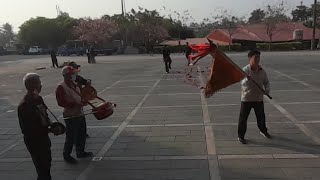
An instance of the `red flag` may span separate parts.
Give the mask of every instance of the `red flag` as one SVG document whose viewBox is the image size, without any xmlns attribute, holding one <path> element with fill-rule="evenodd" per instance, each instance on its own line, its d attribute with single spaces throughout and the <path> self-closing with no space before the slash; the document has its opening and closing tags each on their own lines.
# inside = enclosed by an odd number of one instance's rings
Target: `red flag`
<svg viewBox="0 0 320 180">
<path fill-rule="evenodd" d="M 209 54 L 211 54 L 214 59 L 214 62 L 211 67 L 211 72 L 209 78 L 209 79 L 206 85 L 205 92 L 206 97 L 210 97 L 216 92 L 240 81 L 247 76 L 246 75 L 246 74 L 229 58 L 221 51 L 218 48 L 218 47 L 209 40 L 210 44 L 204 44 L 190 45 L 191 49 L 198 52 L 198 54 L 193 56 L 191 54 L 189 57 L 190 60 L 197 60 L 194 64 L 200 59 L 204 57 Z"/>
<path fill-rule="evenodd" d="M 199 60 L 199 59 L 204 57 L 208 55 L 210 52 L 211 47 L 210 46 L 209 44 L 199 44 L 195 45 L 189 45 L 189 46 L 193 51 L 197 51 L 199 53 L 195 55 L 189 55 L 189 59 L 193 61 L 197 59 Z"/>
<path fill-rule="evenodd" d="M 210 76 L 206 86 L 205 93 L 206 97 L 210 97 L 211 96 L 216 92 L 240 81 L 247 76 L 246 75 L 231 59 L 230 59 L 222 52 L 218 49 L 215 52 L 211 51 L 210 53 L 214 58 L 215 59 L 213 64 L 212 64 Z"/>
</svg>

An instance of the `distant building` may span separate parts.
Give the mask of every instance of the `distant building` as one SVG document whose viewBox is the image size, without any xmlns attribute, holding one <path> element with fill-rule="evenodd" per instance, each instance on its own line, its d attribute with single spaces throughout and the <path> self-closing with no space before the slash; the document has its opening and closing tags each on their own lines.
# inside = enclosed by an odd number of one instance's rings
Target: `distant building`
<svg viewBox="0 0 320 180">
<path fill-rule="evenodd" d="M 234 43 L 239 43 L 243 45 L 245 44 L 260 43 L 268 43 L 270 40 L 267 34 L 266 30 L 266 26 L 263 24 L 254 24 L 248 25 L 239 26 L 234 34 L 230 37 L 228 31 L 225 29 L 215 29 L 206 37 L 209 39 L 233 44 Z M 312 35 L 313 29 L 307 27 L 301 22 L 296 22 L 294 23 L 281 23 L 277 24 L 271 40 L 272 43 L 291 42 L 298 41 L 302 42 L 307 41 L 312 41 Z M 316 29 L 316 39 L 319 39 L 320 35 L 320 30 Z"/>
<path fill-rule="evenodd" d="M 167 45 L 172 46 L 185 45 L 187 41 L 190 44 L 208 43 L 208 39 L 212 40 L 216 44 L 220 46 L 225 46 L 229 44 L 241 44 L 243 49 L 248 49 L 256 46 L 257 43 L 269 43 L 269 36 L 267 35 L 266 26 L 263 24 L 252 24 L 246 25 L 239 26 L 234 34 L 230 37 L 228 31 L 225 29 L 215 29 L 204 38 L 190 38 L 183 40 L 168 40 L 161 43 L 160 45 Z M 307 45 L 312 39 L 313 29 L 307 27 L 301 22 L 292 22 L 290 23 L 283 23 L 277 24 L 273 34 L 271 42 L 273 43 L 296 42 L 305 42 Z M 320 39 L 320 30 L 316 29 L 316 39 Z"/>
</svg>

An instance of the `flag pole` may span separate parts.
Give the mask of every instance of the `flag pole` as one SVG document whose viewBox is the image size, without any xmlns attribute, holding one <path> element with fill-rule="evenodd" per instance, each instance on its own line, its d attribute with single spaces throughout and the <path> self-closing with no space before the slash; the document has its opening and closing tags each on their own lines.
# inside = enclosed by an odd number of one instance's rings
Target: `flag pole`
<svg viewBox="0 0 320 180">
<path fill-rule="evenodd" d="M 262 91 L 264 95 L 265 95 L 270 99 L 272 99 L 272 97 L 268 94 L 266 92 L 261 86 L 260 88 L 260 85 L 248 75 L 236 64 L 231 60 L 229 62 L 233 64 L 237 69 L 245 75 L 247 79 L 252 81 L 256 86 L 256 87 Z M 209 41 L 210 45 L 210 47 L 212 47 L 216 49 L 216 51 L 220 51 L 226 58 L 227 59 L 229 59 L 223 52 L 219 50 L 217 46 L 209 39 L 206 39 Z M 210 53 L 213 57 L 214 58 L 213 54 Z"/>
</svg>

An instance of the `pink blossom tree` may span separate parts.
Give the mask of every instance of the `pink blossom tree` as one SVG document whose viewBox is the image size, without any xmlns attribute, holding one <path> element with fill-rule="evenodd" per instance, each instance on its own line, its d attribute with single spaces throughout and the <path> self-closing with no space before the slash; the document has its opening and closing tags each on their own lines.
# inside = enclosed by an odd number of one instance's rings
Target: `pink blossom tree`
<svg viewBox="0 0 320 180">
<path fill-rule="evenodd" d="M 111 20 L 107 19 L 92 19 L 88 18 L 90 19 L 81 19 L 78 25 L 79 26 L 74 27 L 74 29 L 73 33 L 81 40 L 94 43 L 104 43 L 111 40 L 113 36 L 114 35 L 118 32 L 118 28 L 116 23 Z"/>
</svg>

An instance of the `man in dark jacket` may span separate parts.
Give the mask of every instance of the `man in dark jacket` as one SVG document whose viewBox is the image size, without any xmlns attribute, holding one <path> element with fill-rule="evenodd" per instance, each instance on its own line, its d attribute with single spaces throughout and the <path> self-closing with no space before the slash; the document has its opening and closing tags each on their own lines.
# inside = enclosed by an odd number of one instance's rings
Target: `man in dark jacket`
<svg viewBox="0 0 320 180">
<path fill-rule="evenodd" d="M 42 98 L 39 94 L 41 91 L 41 87 L 40 75 L 33 73 L 28 73 L 23 79 L 27 92 L 18 107 L 18 115 L 20 127 L 24 136 L 24 141 L 27 148 L 30 153 L 38 175 L 38 180 L 51 180 L 50 167 L 51 169 L 51 142 L 48 135 L 50 131 L 48 128 L 51 123 L 48 117 L 46 110 L 46 106 Z"/>
<path fill-rule="evenodd" d="M 57 59 L 56 55 L 56 51 L 53 47 L 53 49 L 51 49 L 50 56 L 51 54 L 52 66 L 54 69 L 56 65 L 57 68 L 59 68 Z"/>
<path fill-rule="evenodd" d="M 95 64 L 96 63 L 95 58 L 96 54 L 94 49 L 95 48 L 91 47 L 89 52 L 90 56 L 90 63 Z"/>
<path fill-rule="evenodd" d="M 187 61 L 187 64 L 189 67 L 190 63 L 189 55 L 191 55 L 192 51 L 192 49 L 190 47 L 188 42 L 186 42 L 186 46 L 185 53 Z"/>
<path fill-rule="evenodd" d="M 169 69 L 171 69 L 171 65 L 172 61 L 170 55 L 171 54 L 170 50 L 167 46 L 166 44 L 163 50 L 163 60 L 165 63 L 165 68 L 167 73 L 169 73 Z"/>
<path fill-rule="evenodd" d="M 88 60 L 89 65 L 91 63 L 90 54 L 90 49 L 88 48 L 86 49 L 86 53 Z"/>
</svg>

